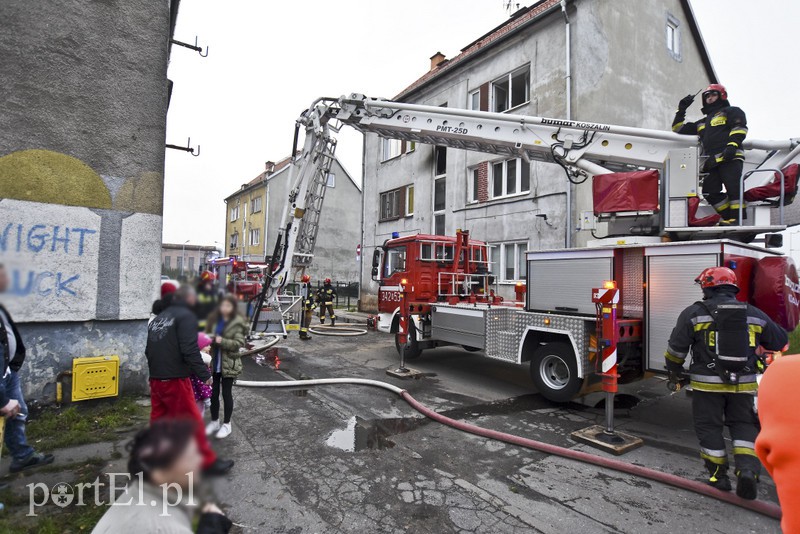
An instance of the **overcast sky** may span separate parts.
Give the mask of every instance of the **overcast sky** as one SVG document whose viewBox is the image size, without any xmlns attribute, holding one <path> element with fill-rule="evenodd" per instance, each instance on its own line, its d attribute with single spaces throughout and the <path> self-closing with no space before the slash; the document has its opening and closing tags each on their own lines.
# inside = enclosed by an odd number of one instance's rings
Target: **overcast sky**
<svg viewBox="0 0 800 534">
<path fill-rule="evenodd" d="M 391 98 L 429 69 L 429 57 L 439 50 L 451 59 L 460 49 L 507 18 L 502 0 L 239 0 L 235 2 L 183 0 L 180 7 L 175 39 L 194 42 L 195 35 L 211 49 L 207 59 L 181 47 L 173 47 L 169 76 L 175 83 L 169 112 L 167 143 L 182 145 L 191 136 L 193 145 L 201 144 L 201 157 L 167 149 L 166 157 L 163 241 L 167 242 L 223 245 L 225 209 L 223 199 L 264 170 L 265 160 L 277 161 L 290 153 L 295 119 L 315 98 L 355 92 Z M 800 137 L 800 114 L 795 93 L 800 85 L 800 76 L 794 60 L 800 1 L 782 0 L 692 0 L 692 4 L 720 81 L 728 87 L 730 102 L 746 110 L 752 138 Z M 337 155 L 356 180 L 361 181 L 361 133 L 344 129 L 339 136 Z M 800 248 L 800 235 L 792 241 Z"/>
</svg>

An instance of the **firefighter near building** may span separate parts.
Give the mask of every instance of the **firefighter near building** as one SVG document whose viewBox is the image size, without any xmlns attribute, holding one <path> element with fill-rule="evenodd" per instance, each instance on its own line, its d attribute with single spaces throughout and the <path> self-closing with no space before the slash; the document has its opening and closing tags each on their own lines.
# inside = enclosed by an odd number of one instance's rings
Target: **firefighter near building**
<svg viewBox="0 0 800 534">
<path fill-rule="evenodd" d="M 731 484 L 728 474 L 728 455 L 723 434 L 723 426 L 727 425 L 730 430 L 737 482 L 736 492 L 739 497 L 752 500 L 757 497 L 757 486 L 761 465 L 755 451 L 755 442 L 759 429 L 757 417 L 754 411 L 754 396 L 758 387 L 756 374 L 766 366 L 757 353 L 759 347 L 774 351 L 785 350 L 788 340 L 787 333 L 763 312 L 750 304 L 736 300 L 740 290 L 735 272 L 727 267 L 712 267 L 702 271 L 695 281 L 702 288 L 703 300 L 694 303 L 681 312 L 669 340 L 665 357 L 670 383 L 676 386 L 685 381 L 683 373 L 684 363 L 691 350 L 690 383 L 693 390 L 692 400 L 695 429 L 701 448 L 700 454 L 709 472 L 709 484 L 724 491 L 731 491 Z"/>
</svg>

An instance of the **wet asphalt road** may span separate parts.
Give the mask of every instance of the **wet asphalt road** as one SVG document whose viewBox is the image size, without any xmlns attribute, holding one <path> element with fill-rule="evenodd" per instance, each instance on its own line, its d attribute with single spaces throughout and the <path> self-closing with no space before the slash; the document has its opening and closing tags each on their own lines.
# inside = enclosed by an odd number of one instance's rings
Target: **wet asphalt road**
<svg viewBox="0 0 800 534">
<path fill-rule="evenodd" d="M 294 390 L 235 388 L 234 434 L 214 445 L 221 455 L 237 460 L 231 475 L 214 483 L 217 496 L 240 532 L 309 533 L 530 533 L 692 532 L 763 533 L 781 532 L 777 521 L 708 498 L 646 480 L 466 434 L 421 417 L 394 394 L 380 389 L 347 385 Z M 574 449 L 603 454 L 568 438 L 571 431 L 604 421 L 602 410 L 593 408 L 602 397 L 596 394 L 566 406 L 553 405 L 535 393 L 526 367 L 494 361 L 458 348 L 442 348 L 428 352 L 410 364 L 429 376 L 408 382 L 388 377 L 384 370 L 398 365 L 392 337 L 372 332 L 352 339 L 316 336 L 303 344 L 294 333 L 268 358 L 247 358 L 242 380 L 345 377 L 372 378 L 401 386 L 426 405 L 456 419 Z M 622 388 L 642 401 L 634 408 L 616 410 L 618 428 L 645 439 L 645 446 L 620 457 L 626 461 L 699 480 L 703 473 L 691 424 L 690 401 L 684 394 L 669 396 L 662 380 L 652 379 Z M 773 483 L 765 477 L 760 489 L 762 499 L 776 501 Z M 622 396 L 623 403 L 634 404 L 635 398 Z"/>
</svg>

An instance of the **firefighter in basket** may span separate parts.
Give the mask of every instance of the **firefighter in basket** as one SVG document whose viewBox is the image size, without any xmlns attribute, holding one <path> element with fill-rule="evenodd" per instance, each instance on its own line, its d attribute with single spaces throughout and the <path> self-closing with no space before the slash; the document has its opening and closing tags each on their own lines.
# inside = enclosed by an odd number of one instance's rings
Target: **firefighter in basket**
<svg viewBox="0 0 800 534">
<path fill-rule="evenodd" d="M 745 114 L 740 108 L 731 106 L 727 99 L 727 92 L 724 86 L 717 84 L 711 84 L 702 92 L 702 98 L 704 118 L 696 122 L 685 122 L 686 111 L 695 99 L 694 95 L 688 95 L 680 101 L 673 123 L 672 129 L 675 133 L 698 136 L 706 158 L 701 171 L 707 173 L 702 186 L 704 198 L 714 207 L 721 217 L 720 225 L 739 225 L 740 187 L 744 158 L 742 145 L 748 131 Z"/>
<path fill-rule="evenodd" d="M 336 318 L 333 305 L 337 296 L 337 292 L 332 286 L 330 278 L 326 278 L 323 287 L 317 292 L 317 302 L 320 307 L 319 313 L 320 323 L 324 324 L 325 322 L 326 310 L 330 317 L 332 326 L 335 326 Z"/>
<path fill-rule="evenodd" d="M 300 289 L 301 303 L 302 309 L 300 329 L 300 340 L 310 340 L 311 338 L 308 332 L 313 316 L 313 312 L 316 306 L 314 297 L 312 293 L 312 289 L 310 281 L 310 276 L 306 274 L 302 276 Z"/>
<path fill-rule="evenodd" d="M 688 378 L 683 373 L 683 365 L 690 351 L 692 355 L 688 380 L 693 390 L 692 405 L 695 431 L 700 445 L 700 454 L 710 475 L 708 484 L 720 490 L 731 491 L 731 482 L 728 476 L 728 455 L 723 435 L 723 426 L 729 427 L 737 479 L 736 494 L 744 499 L 756 499 L 761 465 L 753 447 L 759 431 L 758 420 L 754 410 L 754 399 L 758 386 L 756 379 L 757 372 L 765 366 L 756 352 L 759 347 L 772 351 L 782 350 L 788 343 L 787 333 L 759 309 L 735 298 L 739 290 L 735 272 L 725 267 L 712 267 L 704 270 L 695 280 L 702 288 L 703 300 L 692 304 L 681 313 L 670 337 L 665 357 L 670 389 L 677 390 Z"/>
</svg>

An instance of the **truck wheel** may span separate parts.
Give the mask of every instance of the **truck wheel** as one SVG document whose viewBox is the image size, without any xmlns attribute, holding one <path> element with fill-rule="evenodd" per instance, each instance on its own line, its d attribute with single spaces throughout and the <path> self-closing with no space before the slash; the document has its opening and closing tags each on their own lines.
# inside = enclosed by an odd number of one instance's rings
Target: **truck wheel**
<svg viewBox="0 0 800 534">
<path fill-rule="evenodd" d="M 408 341 L 405 347 L 405 352 L 404 356 L 405 360 L 413 360 L 420 357 L 422 353 L 422 349 L 418 345 L 415 332 L 412 330 L 408 335 Z M 397 340 L 397 335 L 395 344 L 399 356 L 400 350 L 400 344 Z"/>
<path fill-rule="evenodd" d="M 553 342 L 539 347 L 534 352 L 530 366 L 531 377 L 539 392 L 547 399 L 553 402 L 568 402 L 577 395 L 583 386 L 583 379 L 578 377 L 576 358 L 573 350 L 569 344 L 558 342 Z"/>
</svg>

